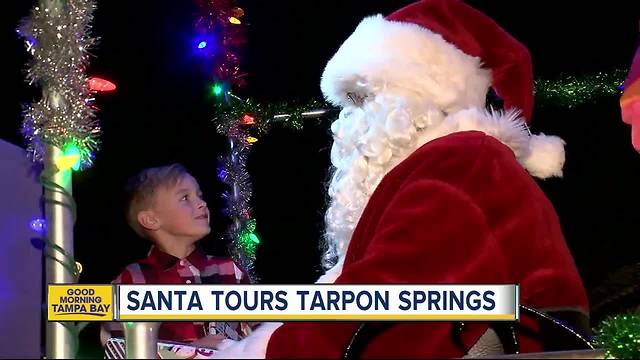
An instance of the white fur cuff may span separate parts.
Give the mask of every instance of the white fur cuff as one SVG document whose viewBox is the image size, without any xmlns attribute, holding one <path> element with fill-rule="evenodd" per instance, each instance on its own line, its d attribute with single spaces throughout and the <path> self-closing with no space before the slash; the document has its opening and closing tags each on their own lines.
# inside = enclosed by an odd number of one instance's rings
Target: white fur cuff
<svg viewBox="0 0 640 360">
<path fill-rule="evenodd" d="M 272 335 L 282 324 L 278 322 L 270 322 L 268 323 L 263 323 L 258 327 L 246 338 L 240 341 L 224 340 L 223 343 L 218 346 L 219 351 L 215 353 L 213 358 L 220 359 L 227 359 L 231 358 L 240 359 L 265 359 L 268 343 Z"/>
</svg>

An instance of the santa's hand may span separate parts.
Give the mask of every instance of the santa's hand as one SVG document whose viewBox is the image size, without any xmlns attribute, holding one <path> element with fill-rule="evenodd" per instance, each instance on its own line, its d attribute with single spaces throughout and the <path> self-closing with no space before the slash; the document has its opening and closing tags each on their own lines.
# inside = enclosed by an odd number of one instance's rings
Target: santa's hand
<svg viewBox="0 0 640 360">
<path fill-rule="evenodd" d="M 216 349 L 226 338 L 224 335 L 220 334 L 216 334 L 214 335 L 209 335 L 196 340 L 190 343 L 191 346 L 198 347 L 203 347 Z"/>
</svg>

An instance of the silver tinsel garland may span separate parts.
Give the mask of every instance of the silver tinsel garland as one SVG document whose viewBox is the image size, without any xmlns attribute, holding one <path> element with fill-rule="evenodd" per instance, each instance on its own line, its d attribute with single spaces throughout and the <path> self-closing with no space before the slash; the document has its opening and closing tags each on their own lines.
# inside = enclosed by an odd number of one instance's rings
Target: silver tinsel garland
<svg viewBox="0 0 640 360">
<path fill-rule="evenodd" d="M 51 144 L 61 148 L 73 142 L 80 151 L 83 169 L 92 164 L 93 152 L 97 149 L 99 136 L 101 131 L 95 116 L 95 109 L 92 105 L 93 99 L 89 91 L 85 71 L 89 55 L 88 51 L 96 40 L 89 35 L 90 25 L 95 7 L 94 0 L 52 0 L 46 2 L 46 6 L 37 6 L 33 8 L 31 16 L 23 21 L 18 32 L 25 41 L 27 50 L 32 56 L 27 68 L 27 81 L 31 84 L 37 84 L 43 88 L 43 97 L 38 101 L 25 107 L 22 133 L 27 143 L 27 150 L 33 161 L 43 161 L 45 144 Z"/>
</svg>

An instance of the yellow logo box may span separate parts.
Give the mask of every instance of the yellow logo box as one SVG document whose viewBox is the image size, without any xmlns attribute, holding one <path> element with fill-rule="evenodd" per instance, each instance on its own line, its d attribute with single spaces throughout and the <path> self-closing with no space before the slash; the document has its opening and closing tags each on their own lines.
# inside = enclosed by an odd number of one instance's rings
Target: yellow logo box
<svg viewBox="0 0 640 360">
<path fill-rule="evenodd" d="M 114 289 L 113 285 L 79 285 L 75 284 L 53 285 L 48 285 L 47 304 L 49 321 L 113 321 L 113 293 Z"/>
</svg>

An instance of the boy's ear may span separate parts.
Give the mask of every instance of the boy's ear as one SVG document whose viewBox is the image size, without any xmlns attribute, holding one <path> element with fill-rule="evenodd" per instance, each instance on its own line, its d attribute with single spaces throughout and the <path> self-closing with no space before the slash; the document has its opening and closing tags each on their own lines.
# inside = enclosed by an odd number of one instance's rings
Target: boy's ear
<svg viewBox="0 0 640 360">
<path fill-rule="evenodd" d="M 143 210 L 138 213 L 137 218 L 140 225 L 144 228 L 151 231 L 159 229 L 160 225 L 160 220 L 152 210 Z"/>
</svg>

